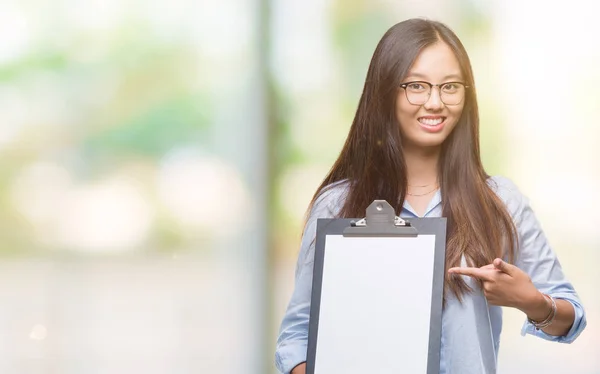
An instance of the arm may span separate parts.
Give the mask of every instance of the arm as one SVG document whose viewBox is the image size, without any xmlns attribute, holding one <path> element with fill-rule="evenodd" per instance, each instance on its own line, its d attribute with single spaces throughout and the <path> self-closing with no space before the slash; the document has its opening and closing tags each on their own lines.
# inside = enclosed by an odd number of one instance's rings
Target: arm
<svg viewBox="0 0 600 374">
<path fill-rule="evenodd" d="M 572 285 L 564 275 L 559 260 L 550 245 L 526 197 L 522 195 L 514 184 L 507 180 L 503 180 L 504 191 L 500 192 L 514 220 L 517 228 L 519 240 L 519 249 L 517 253 L 516 266 L 528 274 L 536 289 L 555 298 L 557 309 L 556 317 L 552 324 L 542 330 L 538 330 L 529 322 L 525 321 L 522 332 L 532 334 L 545 339 L 567 343 L 573 342 L 585 328 L 587 323 L 584 310 L 580 300 Z M 534 321 L 543 321 L 548 315 L 550 308 L 547 300 L 539 292 L 517 307 Z"/>
<path fill-rule="evenodd" d="M 336 187 L 325 192 L 318 198 L 309 215 L 301 243 L 297 264 L 294 290 L 281 325 L 275 353 L 275 362 L 279 371 L 286 374 L 304 374 L 307 351 L 309 318 L 312 286 L 314 254 L 317 218 L 333 218 L 337 210 L 335 202 L 339 201 L 340 189 Z"/>
<path fill-rule="evenodd" d="M 533 283 L 529 275 L 514 265 L 508 264 L 498 257 L 493 262 L 480 268 L 470 267 L 455 267 L 447 270 L 451 273 L 464 275 L 476 278 L 482 282 L 484 294 L 489 304 L 516 308 L 522 311 L 532 320 L 539 324 L 548 319 L 552 322 L 541 330 L 549 336 L 561 337 L 568 335 L 576 319 L 575 309 L 570 302 L 560 299 L 555 299 L 554 306 L 550 299 L 539 291 Z"/>
<path fill-rule="evenodd" d="M 548 243 L 532 210 L 525 198 L 519 193 L 515 186 L 506 181 L 502 181 L 504 185 L 498 192 L 505 203 L 513 219 L 518 232 L 519 245 L 516 266 L 507 263 L 498 257 L 491 263 L 480 268 L 464 267 L 455 267 L 447 270 L 451 273 L 465 275 L 482 280 L 483 292 L 489 304 L 516 308 L 524 312 L 528 317 L 523 327 L 522 334 L 529 333 L 548 340 L 570 343 L 582 332 L 586 325 L 585 312 L 577 295 L 571 284 L 565 278 L 558 260 Z M 553 311 L 552 302 L 542 294 L 550 295 L 556 302 L 556 311 L 552 323 L 541 330 L 536 329 L 529 319 L 541 324 Z"/>
</svg>

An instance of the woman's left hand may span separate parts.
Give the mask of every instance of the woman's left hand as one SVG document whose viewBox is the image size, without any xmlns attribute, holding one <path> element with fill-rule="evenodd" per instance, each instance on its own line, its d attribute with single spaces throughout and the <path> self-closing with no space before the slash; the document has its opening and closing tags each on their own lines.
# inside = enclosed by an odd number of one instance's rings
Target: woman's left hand
<svg viewBox="0 0 600 374">
<path fill-rule="evenodd" d="M 512 307 L 525 311 L 529 306 L 537 304 L 541 301 L 543 303 L 545 298 L 536 288 L 527 274 L 517 267 L 504 261 L 497 257 L 492 264 L 486 265 L 480 268 L 472 267 L 453 267 L 447 271 L 452 274 L 458 274 L 472 277 L 481 280 L 483 285 L 483 292 L 489 303 L 493 305 Z"/>
</svg>

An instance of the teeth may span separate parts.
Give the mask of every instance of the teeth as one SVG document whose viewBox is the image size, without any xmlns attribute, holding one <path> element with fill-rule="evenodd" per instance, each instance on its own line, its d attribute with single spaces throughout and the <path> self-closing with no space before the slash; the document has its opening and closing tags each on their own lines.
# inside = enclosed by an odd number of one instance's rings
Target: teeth
<svg viewBox="0 0 600 374">
<path fill-rule="evenodd" d="M 443 118 L 430 119 L 426 118 L 420 118 L 418 119 L 420 123 L 430 126 L 435 126 L 440 124 L 443 122 Z"/>
</svg>

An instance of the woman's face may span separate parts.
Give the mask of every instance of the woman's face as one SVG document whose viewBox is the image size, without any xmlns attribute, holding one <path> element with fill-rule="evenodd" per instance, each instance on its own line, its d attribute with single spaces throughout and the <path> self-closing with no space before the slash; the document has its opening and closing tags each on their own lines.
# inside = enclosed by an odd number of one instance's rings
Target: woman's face
<svg viewBox="0 0 600 374">
<path fill-rule="evenodd" d="M 399 123 L 405 147 L 439 147 L 453 130 L 461 115 L 465 101 L 464 97 L 457 105 L 448 105 L 443 102 L 455 104 L 457 86 L 451 85 L 446 86 L 441 94 L 439 86 L 432 88 L 429 97 L 426 92 L 430 88 L 425 84 L 413 84 L 406 88 L 399 89 L 396 101 L 396 117 Z M 402 83 L 417 81 L 439 84 L 450 82 L 464 82 L 459 63 L 455 55 L 449 47 L 444 42 L 438 42 L 421 51 Z M 409 97 L 413 103 L 409 102 Z"/>
</svg>

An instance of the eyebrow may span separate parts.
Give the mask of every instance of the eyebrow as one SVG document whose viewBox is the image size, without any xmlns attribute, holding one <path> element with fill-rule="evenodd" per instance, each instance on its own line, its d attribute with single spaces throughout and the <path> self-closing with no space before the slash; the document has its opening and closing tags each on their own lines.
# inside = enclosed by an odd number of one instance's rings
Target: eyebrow
<svg viewBox="0 0 600 374">
<path fill-rule="evenodd" d="M 462 74 L 458 74 L 455 73 L 447 75 L 443 78 L 443 81 L 448 81 L 446 80 L 451 79 L 462 80 L 463 79 L 461 75 Z M 427 79 L 426 75 L 416 72 L 411 72 L 406 76 L 409 77 L 413 77 L 421 79 Z"/>
</svg>

